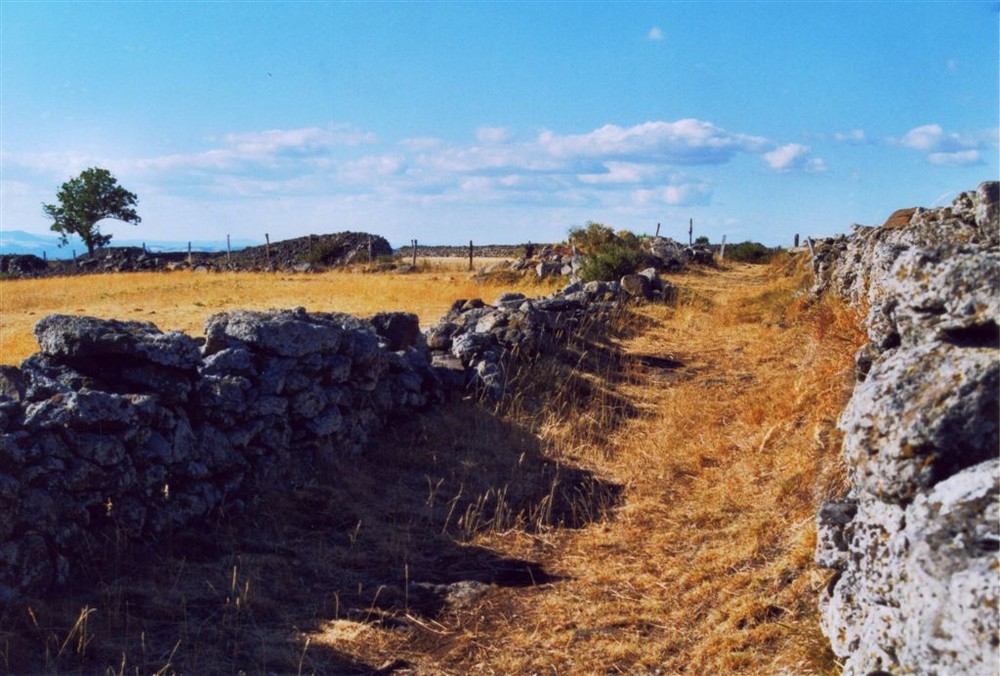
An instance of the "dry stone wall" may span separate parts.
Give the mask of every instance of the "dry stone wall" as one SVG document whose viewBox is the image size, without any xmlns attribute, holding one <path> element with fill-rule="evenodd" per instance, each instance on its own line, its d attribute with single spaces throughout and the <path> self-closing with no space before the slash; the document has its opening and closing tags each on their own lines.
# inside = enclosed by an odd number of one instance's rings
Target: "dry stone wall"
<svg viewBox="0 0 1000 676">
<path fill-rule="evenodd" d="M 1000 400 L 1000 184 L 991 181 L 959 196 L 949 208 L 901 210 L 882 227 L 856 227 L 853 235 L 817 242 L 814 260 L 817 293 L 837 293 L 867 313 L 865 323 L 870 341 L 858 355 L 858 384 L 838 424 L 845 434 L 843 448 L 851 487 L 844 499 L 824 504 L 818 518 L 817 563 L 838 571 L 821 600 L 822 628 L 848 674 L 891 673 L 990 673 L 998 663 L 1000 560 L 1000 472 L 998 423 Z"/>
<path fill-rule="evenodd" d="M 331 455 L 357 452 L 388 417 L 410 413 L 443 399 L 443 389 L 419 340 L 415 315 L 400 314 L 381 324 L 338 315 L 294 311 L 228 312 L 208 319 L 204 343 L 177 332 L 163 333 L 151 324 L 69 316 L 48 316 L 34 329 L 41 350 L 16 368 L 6 367 L 0 377 L 0 514 L 0 596 L 42 592 L 66 580 L 85 539 L 111 530 L 134 538 L 155 537 L 213 514 L 251 505 L 263 488 L 296 485 L 314 477 Z"/>
<path fill-rule="evenodd" d="M 491 306 L 478 300 L 458 301 L 445 318 L 425 334 L 412 313 L 383 313 L 364 320 L 341 314 L 308 313 L 301 309 L 262 312 L 232 311 L 209 317 L 202 340 L 177 332 L 164 333 L 149 323 L 54 315 L 43 318 L 34 328 L 40 350 L 16 367 L 0 367 L 0 599 L 44 593 L 67 581 L 95 537 L 159 538 L 227 512 L 252 508 L 263 491 L 289 489 L 323 476 L 332 458 L 361 452 L 372 435 L 393 419 L 412 415 L 446 400 L 450 392 L 469 388 L 491 399 L 503 397 L 511 367 L 555 348 L 587 321 L 599 321 L 621 301 L 634 298 L 618 282 L 571 286 L 547 298 L 530 299 L 510 293 Z M 642 299 L 668 287 L 649 271 Z"/>
</svg>

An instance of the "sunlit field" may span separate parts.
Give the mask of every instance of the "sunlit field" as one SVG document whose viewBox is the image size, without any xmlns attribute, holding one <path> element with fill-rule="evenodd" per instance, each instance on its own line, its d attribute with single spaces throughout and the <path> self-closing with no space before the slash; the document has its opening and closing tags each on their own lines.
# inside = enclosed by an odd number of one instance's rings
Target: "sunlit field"
<svg viewBox="0 0 1000 676">
<path fill-rule="evenodd" d="M 202 335 L 205 318 L 215 313 L 235 309 L 305 308 L 309 312 L 343 312 L 364 317 L 380 311 L 405 311 L 417 314 L 423 328 L 435 323 L 457 298 L 481 298 L 489 303 L 504 291 L 519 290 L 529 295 L 548 295 L 554 287 L 537 283 L 532 276 L 524 278 L 508 274 L 503 282 L 476 281 L 468 271 L 468 260 L 459 258 L 418 259 L 418 272 L 405 274 L 337 271 L 312 274 L 222 272 L 198 273 L 187 271 L 109 274 L 22 280 L 0 279 L 0 363 L 15 364 L 38 349 L 32 332 L 34 324 L 47 314 L 66 314 L 151 322 L 163 331 L 178 330 L 194 336 Z M 476 259 L 477 268 L 495 261 Z"/>
</svg>

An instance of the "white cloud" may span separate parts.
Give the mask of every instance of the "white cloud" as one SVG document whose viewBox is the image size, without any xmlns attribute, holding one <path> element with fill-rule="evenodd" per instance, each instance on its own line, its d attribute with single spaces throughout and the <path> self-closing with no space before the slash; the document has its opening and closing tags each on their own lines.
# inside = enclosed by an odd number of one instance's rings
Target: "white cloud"
<svg viewBox="0 0 1000 676">
<path fill-rule="evenodd" d="M 732 134 L 710 123 L 695 119 L 683 119 L 675 122 L 653 121 L 625 128 L 610 123 L 589 133 L 574 135 L 558 135 L 550 131 L 541 132 L 536 143 L 554 157 L 601 157 L 617 159 L 641 159 L 671 164 L 714 164 L 726 162 L 739 152 L 757 152 L 768 144 L 765 138 L 743 134 Z"/>
<path fill-rule="evenodd" d="M 861 129 L 855 129 L 844 132 L 837 132 L 833 134 L 833 140 L 840 143 L 844 143 L 852 145 L 860 145 L 867 142 L 867 138 L 865 132 Z"/>
<path fill-rule="evenodd" d="M 967 147 L 957 133 L 947 132 L 938 124 L 928 124 L 910 130 L 897 141 L 901 145 L 915 150 L 926 151 L 952 152 Z"/>
<path fill-rule="evenodd" d="M 995 128 L 972 133 L 959 133 L 947 130 L 938 124 L 928 124 L 911 129 L 901 137 L 886 139 L 887 143 L 926 153 L 926 158 L 929 163 L 941 166 L 968 166 L 982 163 L 981 150 L 997 146 L 998 132 Z"/>
<path fill-rule="evenodd" d="M 477 138 L 480 142 L 492 144 L 501 143 L 505 142 L 511 138 L 511 133 L 507 129 L 499 127 L 480 127 L 476 133 Z"/>
<path fill-rule="evenodd" d="M 634 184 L 652 180 L 659 171 L 658 167 L 636 163 L 614 162 L 608 162 L 604 164 L 605 170 L 601 172 L 581 174 L 577 177 L 580 182 L 593 185 L 611 185 Z"/>
<path fill-rule="evenodd" d="M 415 152 L 428 151 L 441 147 L 445 144 L 441 139 L 433 137 L 415 137 L 401 140 L 399 145 L 404 148 Z"/>
<path fill-rule="evenodd" d="M 963 151 L 930 153 L 927 158 L 930 163 L 943 166 L 969 166 L 983 163 L 978 150 L 965 150 Z"/>
<path fill-rule="evenodd" d="M 224 139 L 235 153 L 254 156 L 280 154 L 289 152 L 306 154 L 323 151 L 329 148 L 342 145 L 349 146 L 372 143 L 376 140 L 374 134 L 354 129 L 347 125 L 337 125 L 326 128 L 313 127 L 287 130 L 279 129 L 256 132 L 227 134 Z"/>
<path fill-rule="evenodd" d="M 634 204 L 641 206 L 653 206 L 657 204 L 662 204 L 670 206 L 691 206 L 709 204 L 712 193 L 711 187 L 707 182 L 675 177 L 675 182 L 669 185 L 646 189 L 640 189 L 632 192 L 631 197 Z"/>
<path fill-rule="evenodd" d="M 662 30 L 658 26 L 654 26 L 647 32 L 647 39 L 654 41 L 660 41 L 664 39 L 664 35 Z"/>
<path fill-rule="evenodd" d="M 799 144 L 791 143 L 779 147 L 763 155 L 765 162 L 773 169 L 780 172 L 803 171 L 814 173 L 820 173 L 826 170 L 824 160 L 810 157 L 811 151 L 809 147 Z"/>
<path fill-rule="evenodd" d="M 381 180 L 387 177 L 403 175 L 409 166 L 405 158 L 398 155 L 385 154 L 368 156 L 338 164 L 335 172 L 338 179 L 356 183 L 366 183 L 376 180 Z"/>
</svg>

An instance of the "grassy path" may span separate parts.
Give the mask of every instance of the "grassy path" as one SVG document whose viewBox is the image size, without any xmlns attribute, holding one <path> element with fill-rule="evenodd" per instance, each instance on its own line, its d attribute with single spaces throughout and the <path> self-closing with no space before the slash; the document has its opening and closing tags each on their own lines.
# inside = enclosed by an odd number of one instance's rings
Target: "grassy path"
<svg viewBox="0 0 1000 676">
<path fill-rule="evenodd" d="M 819 501 L 839 491 L 842 479 L 835 421 L 850 391 L 853 353 L 860 338 L 853 317 L 842 308 L 824 304 L 810 309 L 793 299 L 793 279 L 772 279 L 768 268 L 750 266 L 675 279 L 685 289 L 678 309 L 645 308 L 648 329 L 618 345 L 632 357 L 625 382 L 616 389 L 642 413 L 622 419 L 614 429 L 580 431 L 582 416 L 599 415 L 599 406 L 541 428 L 550 452 L 625 487 L 624 500 L 612 519 L 577 529 L 497 532 L 476 539 L 475 545 L 536 562 L 561 580 L 546 585 L 498 589 L 472 610 L 455 612 L 415 640 L 390 642 L 419 673 L 676 673 L 825 673 L 835 667 L 817 627 L 817 595 L 828 576 L 812 564 L 815 535 L 813 520 Z"/>
</svg>

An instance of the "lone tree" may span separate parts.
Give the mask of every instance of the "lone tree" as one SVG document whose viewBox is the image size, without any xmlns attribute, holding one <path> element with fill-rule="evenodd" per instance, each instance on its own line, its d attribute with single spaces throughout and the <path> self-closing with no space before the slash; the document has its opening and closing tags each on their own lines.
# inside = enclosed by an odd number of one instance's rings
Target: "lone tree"
<svg viewBox="0 0 1000 676">
<path fill-rule="evenodd" d="M 96 248 L 107 245 L 113 236 L 101 234 L 97 223 L 104 219 L 114 219 L 129 223 L 138 224 L 141 220 L 134 208 L 137 203 L 137 196 L 120 186 L 115 178 L 108 170 L 94 167 L 84 170 L 79 176 L 64 183 L 57 194 L 58 204 L 43 204 L 44 213 L 55 220 L 50 229 L 61 235 L 60 247 L 67 244 L 69 235 L 75 234 L 79 236 L 92 254 Z"/>
</svg>

